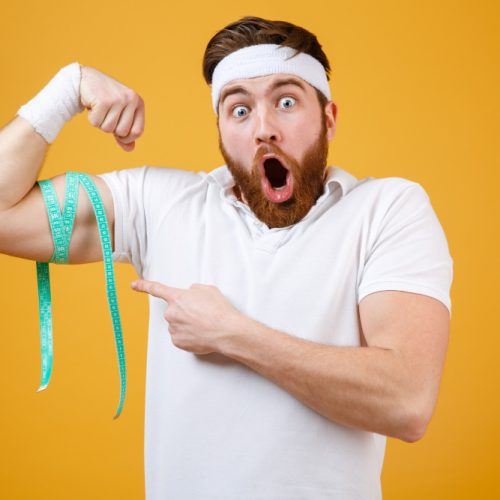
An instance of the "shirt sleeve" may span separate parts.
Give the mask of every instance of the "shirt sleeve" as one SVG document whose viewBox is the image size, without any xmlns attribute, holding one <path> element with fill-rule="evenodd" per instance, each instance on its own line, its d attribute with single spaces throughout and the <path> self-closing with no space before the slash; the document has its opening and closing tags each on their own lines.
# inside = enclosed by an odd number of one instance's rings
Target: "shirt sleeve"
<svg viewBox="0 0 500 500">
<path fill-rule="evenodd" d="M 114 211 L 114 247 L 113 260 L 120 262 L 130 262 L 134 267 L 139 277 L 143 277 L 147 270 L 153 250 L 151 246 L 151 240 L 157 232 L 158 223 L 163 220 L 173 205 L 188 192 L 190 187 L 202 182 L 202 176 L 194 172 L 165 167 L 148 166 L 114 171 L 99 175 L 107 184 L 112 194 Z"/>
<path fill-rule="evenodd" d="M 430 296 L 442 302 L 448 308 L 451 317 L 451 304 L 450 293 L 453 271 L 453 263 L 443 229 L 434 211 L 427 193 L 418 183 L 410 182 L 403 189 L 399 188 L 396 193 L 389 196 L 390 200 L 378 216 L 374 217 L 369 240 L 368 249 L 358 287 L 358 303 L 367 295 L 378 291 L 393 290 L 411 292 Z"/>
<path fill-rule="evenodd" d="M 114 245 L 113 260 L 120 262 L 130 262 L 137 271 L 138 276 L 143 277 L 144 261 L 147 249 L 146 220 L 144 202 L 144 186 L 147 166 L 136 168 L 120 170 L 98 175 L 107 183 L 112 195 L 114 211 Z"/>
</svg>

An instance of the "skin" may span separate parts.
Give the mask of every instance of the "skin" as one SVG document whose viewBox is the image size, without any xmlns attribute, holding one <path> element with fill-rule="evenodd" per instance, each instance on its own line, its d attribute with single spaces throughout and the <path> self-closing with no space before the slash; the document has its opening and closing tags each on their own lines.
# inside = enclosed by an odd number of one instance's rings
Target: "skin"
<svg viewBox="0 0 500 500">
<path fill-rule="evenodd" d="M 159 283 L 140 280 L 132 285 L 134 290 L 160 297 L 168 303 L 165 319 L 174 345 L 194 354 L 220 353 L 244 364 L 275 383 L 311 408 L 332 421 L 358 429 L 376 432 L 411 442 L 422 438 L 434 410 L 448 343 L 449 315 L 444 304 L 427 296 L 402 292 L 387 291 L 367 295 L 359 305 L 362 347 L 339 347 L 309 342 L 270 328 L 243 315 L 214 286 L 194 284 L 188 289 L 175 289 Z M 53 252 L 53 245 L 42 196 L 36 184 L 48 145 L 23 118 L 16 117 L 0 131 L 0 252 L 39 261 L 48 261 Z M 331 102 L 321 111 L 313 89 L 307 87 L 300 99 L 301 104 L 288 113 L 277 108 L 276 91 L 272 86 L 277 76 L 240 81 L 253 108 L 251 119 L 235 124 L 228 115 L 221 112 L 219 122 L 221 139 L 228 152 L 238 158 L 249 172 L 258 147 L 279 147 L 299 164 L 321 130 L 321 113 L 325 112 L 327 141 L 331 140 L 335 131 L 336 105 Z M 144 129 L 144 103 L 138 94 L 116 80 L 94 68 L 82 67 L 81 94 L 90 124 L 111 135 L 124 151 L 131 151 Z M 82 190 L 69 255 L 70 264 L 102 260 L 98 232 L 91 206 Z M 113 237 L 114 217 L 111 193 L 103 181 L 94 175 L 94 180 L 102 197 Z M 65 176 L 61 175 L 53 179 L 61 205 L 64 198 Z M 288 96 L 295 89 L 280 89 Z"/>
</svg>

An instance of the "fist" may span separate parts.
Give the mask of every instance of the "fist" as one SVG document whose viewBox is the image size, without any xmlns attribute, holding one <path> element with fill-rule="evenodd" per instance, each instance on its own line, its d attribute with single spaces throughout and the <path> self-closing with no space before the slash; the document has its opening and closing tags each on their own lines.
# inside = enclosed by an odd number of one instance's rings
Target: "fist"
<svg viewBox="0 0 500 500">
<path fill-rule="evenodd" d="M 88 119 L 92 125 L 99 128 L 105 132 L 114 134 L 115 139 L 120 147 L 129 152 L 135 148 L 135 140 L 141 136 L 144 130 L 144 101 L 137 93 L 105 74 L 91 67 L 81 66 L 80 98 L 82 105 L 89 110 Z"/>
</svg>

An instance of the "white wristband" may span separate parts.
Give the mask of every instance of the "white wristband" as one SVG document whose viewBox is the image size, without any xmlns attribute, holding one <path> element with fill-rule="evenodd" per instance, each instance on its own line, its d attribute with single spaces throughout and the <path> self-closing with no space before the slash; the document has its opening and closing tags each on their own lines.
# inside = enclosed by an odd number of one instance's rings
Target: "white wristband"
<svg viewBox="0 0 500 500">
<path fill-rule="evenodd" d="M 52 143 L 63 126 L 68 121 L 76 114 L 86 109 L 81 105 L 80 98 L 80 89 L 81 71 L 79 63 L 75 62 L 62 68 L 38 94 L 27 103 L 19 108 L 17 114 L 29 122 L 40 135 L 45 139 L 48 144 Z"/>
</svg>

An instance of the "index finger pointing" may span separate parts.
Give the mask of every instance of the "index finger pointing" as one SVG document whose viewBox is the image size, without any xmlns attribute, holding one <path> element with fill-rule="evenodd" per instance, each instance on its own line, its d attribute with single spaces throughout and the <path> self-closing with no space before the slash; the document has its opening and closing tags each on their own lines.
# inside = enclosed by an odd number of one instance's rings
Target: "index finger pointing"
<svg viewBox="0 0 500 500">
<path fill-rule="evenodd" d="M 178 288 L 172 287 L 162 284 L 158 282 L 141 279 L 131 283 L 131 286 L 134 290 L 147 293 L 153 296 L 164 300 L 170 302 L 175 300 L 182 290 Z"/>
</svg>

